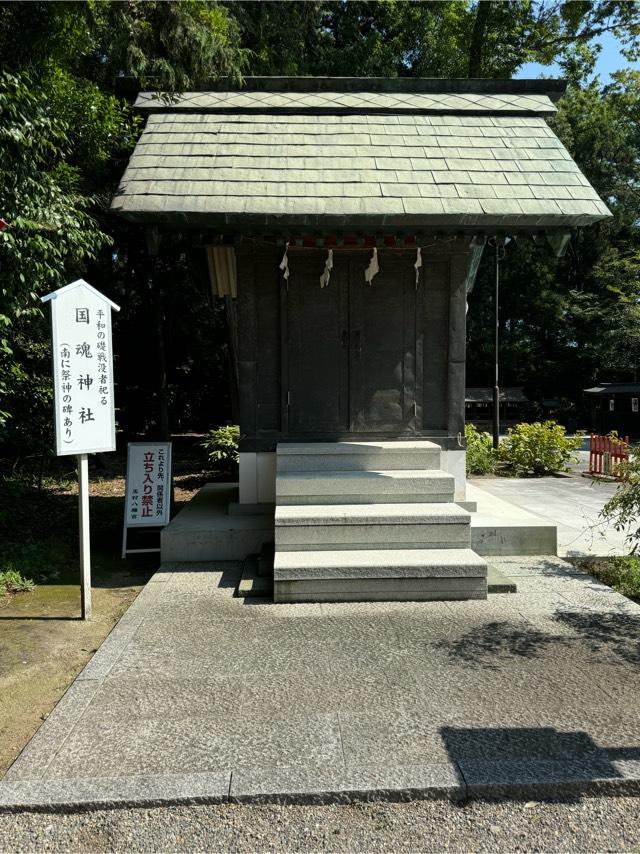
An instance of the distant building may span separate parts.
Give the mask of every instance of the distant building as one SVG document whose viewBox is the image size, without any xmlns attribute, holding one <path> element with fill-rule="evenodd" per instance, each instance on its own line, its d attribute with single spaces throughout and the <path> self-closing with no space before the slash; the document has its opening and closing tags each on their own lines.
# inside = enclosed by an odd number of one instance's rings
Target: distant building
<svg viewBox="0 0 640 854">
<path fill-rule="evenodd" d="M 491 428 L 493 416 L 493 387 L 467 387 L 465 393 L 465 419 L 478 429 L 483 431 Z M 522 387 L 506 387 L 500 389 L 500 420 L 501 428 L 515 425 L 525 419 L 525 410 L 529 401 Z"/>
<path fill-rule="evenodd" d="M 633 438 L 640 436 L 640 383 L 602 383 L 591 388 L 583 390 L 587 398 L 589 413 L 589 429 L 593 432 L 605 434 L 615 430 L 621 435 L 628 435 Z"/>
</svg>

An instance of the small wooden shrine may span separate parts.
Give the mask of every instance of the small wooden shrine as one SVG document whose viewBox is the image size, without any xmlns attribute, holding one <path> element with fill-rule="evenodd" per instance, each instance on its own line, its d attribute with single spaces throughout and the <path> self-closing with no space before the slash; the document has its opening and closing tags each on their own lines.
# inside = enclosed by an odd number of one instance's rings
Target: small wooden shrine
<svg viewBox="0 0 640 854">
<path fill-rule="evenodd" d="M 511 235 L 547 240 L 555 248 L 563 246 L 571 229 L 607 217 L 608 210 L 546 122 L 565 87 L 561 81 L 285 78 L 248 78 L 240 89 L 224 83 L 168 101 L 142 92 L 136 105 L 148 119 L 112 205 L 115 211 L 161 234 L 166 229 L 205 234 L 213 287 L 229 303 L 242 439 L 239 504 L 276 504 L 274 534 L 276 546 L 275 585 L 276 599 L 457 598 L 486 596 L 486 565 L 469 549 L 469 513 L 456 502 L 464 501 L 465 321 L 467 302 L 486 240 Z"/>
</svg>

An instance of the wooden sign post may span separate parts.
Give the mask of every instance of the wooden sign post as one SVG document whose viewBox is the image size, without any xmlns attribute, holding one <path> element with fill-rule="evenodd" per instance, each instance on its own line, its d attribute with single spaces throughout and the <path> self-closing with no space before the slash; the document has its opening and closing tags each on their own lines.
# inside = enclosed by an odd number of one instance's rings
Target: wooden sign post
<svg viewBox="0 0 640 854">
<path fill-rule="evenodd" d="M 51 303 L 56 455 L 78 455 L 81 591 L 81 611 L 83 621 L 91 618 L 91 584 L 88 453 L 115 451 L 115 415 L 113 385 L 113 359 L 111 329 L 111 310 L 119 311 L 119 307 L 83 280 L 78 280 L 42 298 L 43 302 Z"/>
</svg>

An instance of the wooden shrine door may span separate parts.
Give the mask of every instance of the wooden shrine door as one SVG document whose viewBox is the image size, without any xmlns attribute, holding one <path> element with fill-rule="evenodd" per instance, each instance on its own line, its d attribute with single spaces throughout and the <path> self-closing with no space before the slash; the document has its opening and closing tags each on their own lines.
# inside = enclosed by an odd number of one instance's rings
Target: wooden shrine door
<svg viewBox="0 0 640 854">
<path fill-rule="evenodd" d="M 290 262 L 291 273 L 287 295 L 286 340 L 286 387 L 289 435 L 302 437 L 337 438 L 349 433 L 360 434 L 407 435 L 418 429 L 416 416 L 417 356 L 421 349 L 417 315 L 419 291 L 415 287 L 414 254 L 379 253 L 380 271 L 369 285 L 363 277 L 370 253 L 336 251 L 330 282 L 326 288 L 320 288 L 319 279 L 327 253 L 313 253 L 313 260 L 302 253 Z"/>
</svg>

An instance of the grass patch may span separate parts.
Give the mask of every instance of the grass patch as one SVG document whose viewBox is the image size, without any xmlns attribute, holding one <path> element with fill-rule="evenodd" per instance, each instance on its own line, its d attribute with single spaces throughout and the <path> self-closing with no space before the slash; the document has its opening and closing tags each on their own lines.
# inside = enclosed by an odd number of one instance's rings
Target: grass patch
<svg viewBox="0 0 640 854">
<path fill-rule="evenodd" d="M 9 568 L 0 571 L 0 595 L 12 593 L 32 592 L 35 587 L 34 580 L 24 577 L 19 571 Z"/>
<path fill-rule="evenodd" d="M 577 559 L 573 561 L 575 565 L 592 575 L 618 592 L 640 604 L 640 556 L 622 556 L 583 560 Z"/>
</svg>

